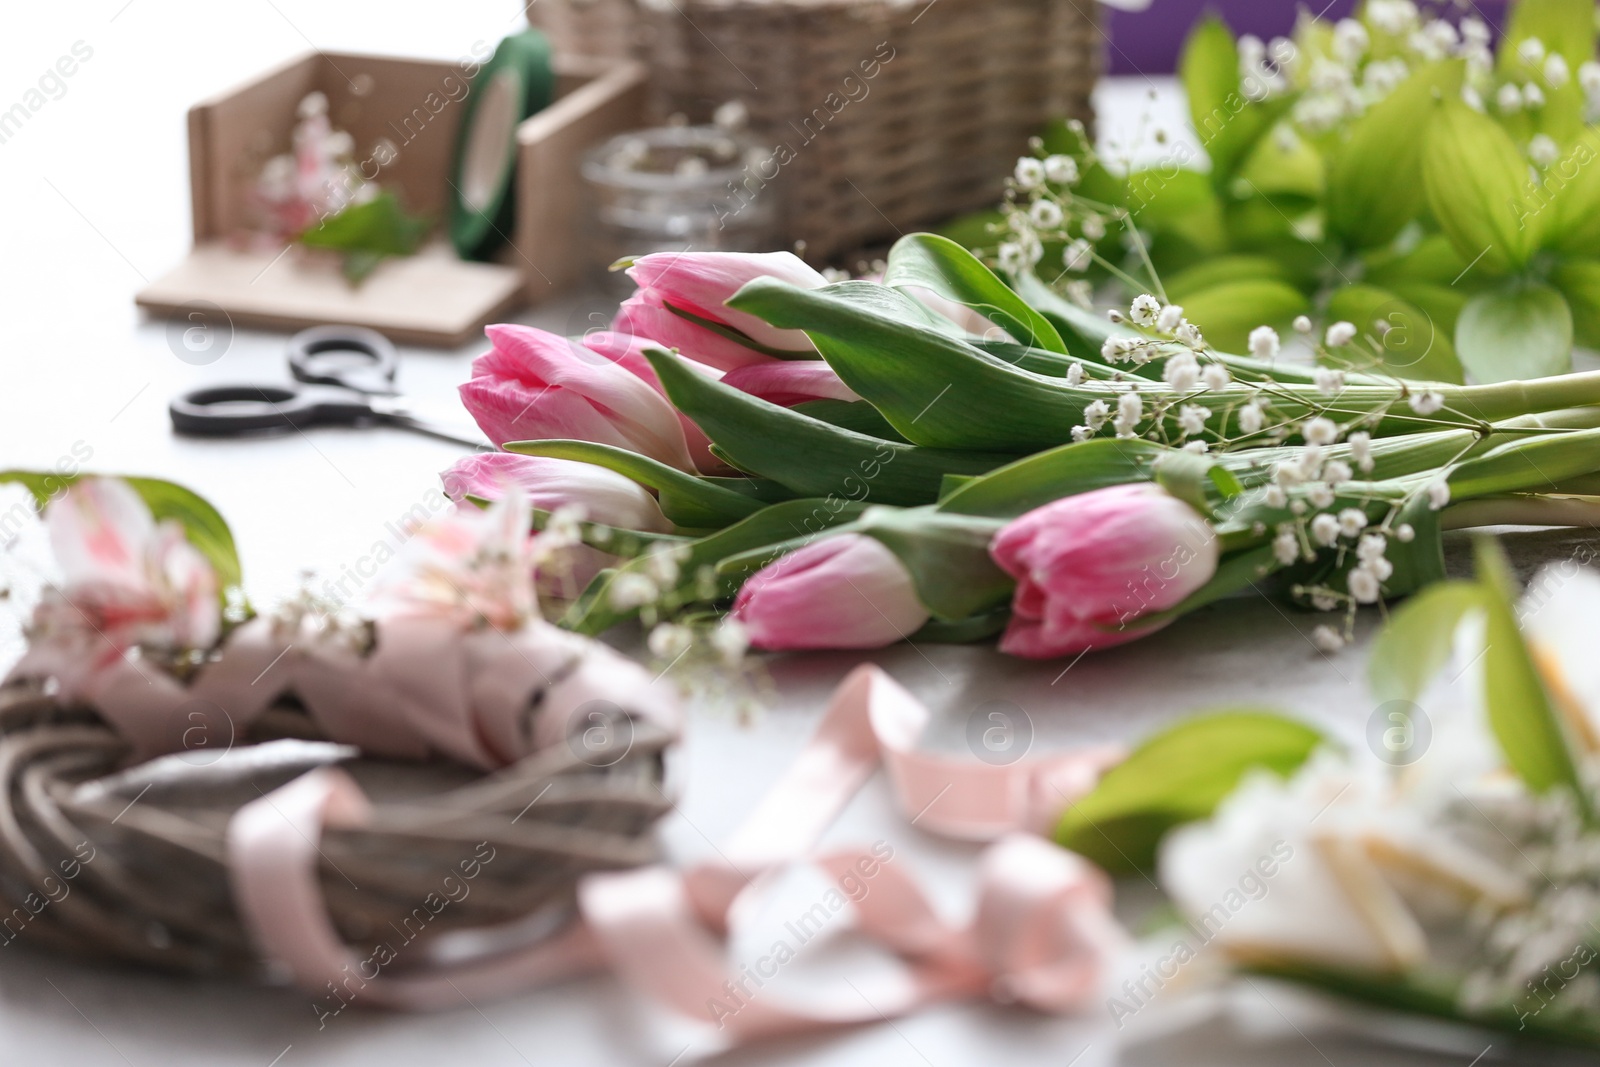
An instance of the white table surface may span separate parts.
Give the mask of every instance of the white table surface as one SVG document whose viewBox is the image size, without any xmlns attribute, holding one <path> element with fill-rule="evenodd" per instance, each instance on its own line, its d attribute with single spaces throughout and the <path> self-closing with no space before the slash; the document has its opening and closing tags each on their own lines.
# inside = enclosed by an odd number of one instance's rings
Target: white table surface
<svg viewBox="0 0 1600 1067">
<path fill-rule="evenodd" d="M 514 28 L 520 8 L 507 0 L 314 2 L 310 0 L 98 0 L 86 4 L 17 6 L 0 37 L 0 110 L 8 107 L 79 40 L 93 56 L 0 150 L 0 361 L 0 467 L 53 467 L 61 457 L 92 448 L 91 470 L 171 477 L 208 496 L 233 524 L 249 585 L 259 598 L 289 589 L 308 565 L 333 576 L 391 536 L 386 527 L 418 504 L 459 449 L 406 432 L 322 430 L 263 442 L 189 441 L 170 434 L 164 405 L 174 392 L 211 382 L 282 378 L 282 335 L 238 330 L 220 361 L 197 368 L 173 356 L 165 323 L 141 317 L 131 294 L 182 257 L 190 240 L 184 110 L 192 103 L 310 47 L 456 58 Z M 660 1035 L 638 1000 L 605 977 L 425 1016 L 348 1012 L 321 1030 L 306 996 L 291 991 L 93 966 L 36 952 L 21 942 L 0 952 L 0 1064 L 194 1067 L 666 1064 L 682 1049 Z M 1370 711 L 1359 652 L 1325 658 L 1305 638 L 1314 621 L 1260 600 L 1217 607 L 1135 647 L 1088 658 L 1071 668 L 1006 660 L 983 648 L 899 647 L 874 657 L 931 704 L 938 718 L 928 744 L 961 752 L 967 717 L 987 700 L 1009 699 L 1030 716 L 1039 750 L 1089 740 L 1136 738 L 1187 709 L 1245 703 L 1292 709 L 1357 740 Z M 1065 1065 L 1468 1064 L 1482 1046 L 1464 1037 L 1459 1056 L 1384 1051 L 1360 1039 L 1307 1028 L 1290 992 L 1265 988 L 1245 995 L 1233 1017 L 1120 1050 L 1103 1012 L 1065 1021 L 977 1003 L 939 1009 L 889 1025 L 733 1054 L 725 1062 L 756 1065 Z M 728 832 L 810 733 L 826 693 L 857 657 L 833 654 L 771 659 L 782 701 L 745 725 L 720 712 L 696 712 L 684 755 L 682 808 L 664 828 L 671 852 L 692 859 Z M 953 910 L 967 902 L 973 849 L 933 839 L 906 825 L 876 781 L 839 821 L 831 841 L 890 840 Z M 1170 127 L 1181 108 L 1170 85 L 1135 80 L 1102 88 L 1103 127 L 1115 138 L 1146 112 Z M 401 383 L 408 392 L 450 399 L 480 345 L 454 352 L 406 351 Z M 573 298 L 521 317 L 557 331 L 580 330 L 594 299 Z M 1560 552 L 1560 537 L 1528 544 L 1543 554 Z"/>
</svg>

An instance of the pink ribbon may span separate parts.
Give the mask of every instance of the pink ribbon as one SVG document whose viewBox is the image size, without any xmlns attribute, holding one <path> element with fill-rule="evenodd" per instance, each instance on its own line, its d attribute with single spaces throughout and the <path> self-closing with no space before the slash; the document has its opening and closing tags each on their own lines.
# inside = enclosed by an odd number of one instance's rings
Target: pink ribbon
<svg viewBox="0 0 1600 1067">
<path fill-rule="evenodd" d="M 240 809 L 228 829 L 228 850 L 238 909 L 265 956 L 281 962 L 306 989 L 345 988 L 375 1004 L 408 1009 L 435 1008 L 593 969 L 607 963 L 643 994 L 680 1015 L 707 1023 L 719 1048 L 774 1035 L 877 1020 L 910 1012 L 935 1001 L 986 995 L 1052 1012 L 1074 1011 L 1095 990 L 1106 958 L 1123 937 L 1110 912 L 1111 886 L 1103 872 L 1037 834 L 1122 754 L 1109 746 L 1001 766 L 967 763 L 915 751 L 929 712 L 877 667 L 861 666 L 840 685 L 813 739 L 713 861 L 682 871 L 664 866 L 587 876 L 578 886 L 579 918 L 553 941 L 489 956 L 367 976 L 353 989 L 349 977 L 358 955 L 342 943 L 328 918 L 319 883 L 317 842 L 325 826 L 363 826 L 369 811 L 355 783 L 339 769 L 321 768 Z M 837 879 L 872 868 L 871 890 L 855 901 L 857 932 L 899 957 L 904 966 L 901 978 L 867 990 L 855 982 L 829 1000 L 800 1007 L 751 991 L 728 966 L 724 942 L 753 912 L 777 872 L 796 862 L 808 862 Z M 968 925 L 950 925 L 935 912 L 908 872 L 870 852 L 850 849 L 811 855 L 818 838 L 882 761 L 902 810 L 932 831 L 966 839 L 994 839 L 981 858 L 977 907 Z"/>
</svg>

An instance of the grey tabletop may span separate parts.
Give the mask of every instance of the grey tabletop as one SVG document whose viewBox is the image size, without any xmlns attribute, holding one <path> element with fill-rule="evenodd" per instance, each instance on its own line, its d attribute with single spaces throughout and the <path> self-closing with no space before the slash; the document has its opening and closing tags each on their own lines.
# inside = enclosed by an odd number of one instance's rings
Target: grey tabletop
<svg viewBox="0 0 1600 1067">
<path fill-rule="evenodd" d="M 234 526 L 249 585 L 259 599 L 291 589 L 306 566 L 334 576 L 394 542 L 399 522 L 425 499 L 459 449 L 406 433 L 324 430 L 265 441 L 191 441 L 171 436 L 164 406 L 172 394 L 207 382 L 282 376 L 283 335 L 236 330 L 216 363 L 196 367 L 177 358 L 168 325 L 135 312 L 132 292 L 182 258 L 189 240 L 183 111 L 192 103 L 309 47 L 456 58 L 512 29 L 520 16 L 517 0 L 467 0 L 449 5 L 400 0 L 336 4 L 287 0 L 218 5 L 192 0 L 106 0 L 86 5 L 30 5 L 12 12 L 0 41 L 2 111 L 80 41 L 93 55 L 0 143 L 0 303 L 5 331 L 0 412 L 0 466 L 48 468 L 75 456 L 96 471 L 149 474 L 179 480 L 212 499 Z M 668 1064 L 682 1051 L 619 983 L 605 976 L 425 1016 L 350 1011 L 321 1025 L 309 997 L 290 991 L 96 965 L 39 952 L 22 939 L 0 952 L 0 1063 L 68 1067 L 109 1064 L 214 1067 Z M 1360 648 L 1325 656 L 1307 638 L 1314 620 L 1254 597 L 1213 607 L 1136 646 L 1064 664 L 1014 662 L 979 647 L 900 646 L 872 657 L 928 702 L 936 716 L 926 744 L 962 753 L 969 717 L 988 701 L 1006 700 L 1025 713 L 1038 751 L 1094 740 L 1130 739 L 1195 708 L 1250 704 L 1297 712 L 1358 743 L 1369 714 Z M 1291 989 L 1259 986 L 1237 991 L 1202 1021 L 1128 1042 L 1100 1011 L 1065 1020 L 980 1003 L 946 1007 L 888 1024 L 738 1053 L 725 1061 L 742 1064 L 1066 1065 L 1469 1064 L 1492 1042 L 1464 1031 L 1423 1035 L 1442 1052 L 1391 1051 L 1359 1035 L 1388 1024 L 1359 1018 L 1338 1029 Z M 859 657 L 827 654 L 765 660 L 777 698 L 747 721 L 713 708 L 696 709 L 678 770 L 683 802 L 663 830 L 670 852 L 686 859 L 706 854 L 761 794 L 815 725 L 828 691 Z M 970 900 L 974 849 L 925 836 L 894 810 L 883 784 L 875 781 L 843 815 L 830 841 L 891 841 L 953 911 Z M 1175 127 L 1180 105 L 1169 82 L 1108 82 L 1100 98 L 1104 129 Z M 400 383 L 408 393 L 449 399 L 477 346 L 452 353 L 405 350 Z M 522 320 L 567 333 L 603 301 L 582 294 L 522 315 Z M 1518 536 L 1515 555 L 1523 562 L 1569 555 L 1574 534 Z M 1124 887 L 1129 914 L 1149 904 L 1149 886 Z M 15 642 L 14 618 L 0 637 Z"/>
</svg>

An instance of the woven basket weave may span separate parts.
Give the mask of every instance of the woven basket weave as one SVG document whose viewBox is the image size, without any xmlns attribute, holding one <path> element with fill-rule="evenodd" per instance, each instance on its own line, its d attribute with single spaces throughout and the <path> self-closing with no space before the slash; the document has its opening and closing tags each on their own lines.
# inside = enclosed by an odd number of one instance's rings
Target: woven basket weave
<svg viewBox="0 0 1600 1067">
<path fill-rule="evenodd" d="M 671 807 L 661 788 L 667 733 L 645 723 L 635 725 L 627 752 L 603 768 L 584 761 L 568 746 L 555 746 L 488 776 L 444 761 L 406 763 L 363 758 L 352 748 L 327 742 L 304 712 L 287 702 L 268 712 L 222 759 L 193 751 L 126 768 L 127 746 L 91 709 L 62 706 L 32 685 L 14 684 L 0 690 L 0 938 L 194 972 L 260 973 L 262 964 L 236 911 L 226 868 L 225 830 L 234 811 L 315 767 L 336 764 L 353 776 L 373 802 L 373 817 L 364 829 L 329 829 L 322 840 L 320 880 L 331 918 L 347 944 L 418 934 L 396 972 L 426 956 L 426 944 L 450 932 L 497 927 L 506 943 L 546 936 L 572 915 L 576 882 L 592 871 L 630 868 L 657 858 L 651 827 Z M 461 883 L 465 864 L 471 864 L 470 892 L 418 924 L 418 905 L 450 877 Z"/>
<path fill-rule="evenodd" d="M 652 105 L 658 119 L 676 113 L 704 122 L 719 104 L 740 99 L 749 111 L 751 133 L 763 145 L 789 145 L 794 155 L 769 182 L 777 194 L 784 241 L 805 241 L 805 257 L 818 264 L 921 226 L 995 204 L 1016 158 L 1027 150 L 1027 140 L 1054 118 L 1092 119 L 1090 96 L 1102 64 L 1097 9 L 1089 0 L 699 0 L 539 0 L 528 12 L 562 51 L 616 56 L 630 52 L 647 62 L 652 76 Z M 879 62 L 875 75 L 864 78 L 861 63 Z"/>
</svg>

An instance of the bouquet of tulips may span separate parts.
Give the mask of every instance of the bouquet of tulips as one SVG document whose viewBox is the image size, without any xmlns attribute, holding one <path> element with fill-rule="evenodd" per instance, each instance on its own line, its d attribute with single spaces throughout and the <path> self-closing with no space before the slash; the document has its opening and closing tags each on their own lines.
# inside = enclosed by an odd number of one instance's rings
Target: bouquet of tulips
<svg viewBox="0 0 1600 1067">
<path fill-rule="evenodd" d="M 1442 530 L 1491 522 L 1585 523 L 1600 464 L 1600 372 L 1472 386 L 1395 379 L 1345 321 L 1307 343 L 1341 356 L 1342 368 L 1279 359 L 1280 337 L 1268 326 L 1254 331 L 1248 357 L 1216 350 L 1178 308 L 1146 294 L 1103 316 L 1058 297 L 1027 269 L 1003 279 L 954 241 L 917 233 L 898 242 L 876 280 L 829 280 L 789 254 L 651 254 L 627 266 L 638 287 L 609 330 L 572 340 L 522 326 L 494 326 L 461 397 L 502 453 L 471 457 L 444 474 L 454 498 L 493 499 L 514 483 L 532 495 L 537 522 L 575 526 L 584 550 L 565 577 L 561 621 L 586 634 L 641 617 L 661 654 L 687 648 L 705 623 L 730 615 L 762 649 L 875 648 L 904 639 L 974 641 L 1001 634 L 1001 651 L 1036 658 L 1072 655 L 1145 636 L 1198 606 L 1256 586 L 1335 616 L 1316 636 L 1330 650 L 1348 638 L 1357 607 L 1410 593 L 1443 578 Z"/>
</svg>

